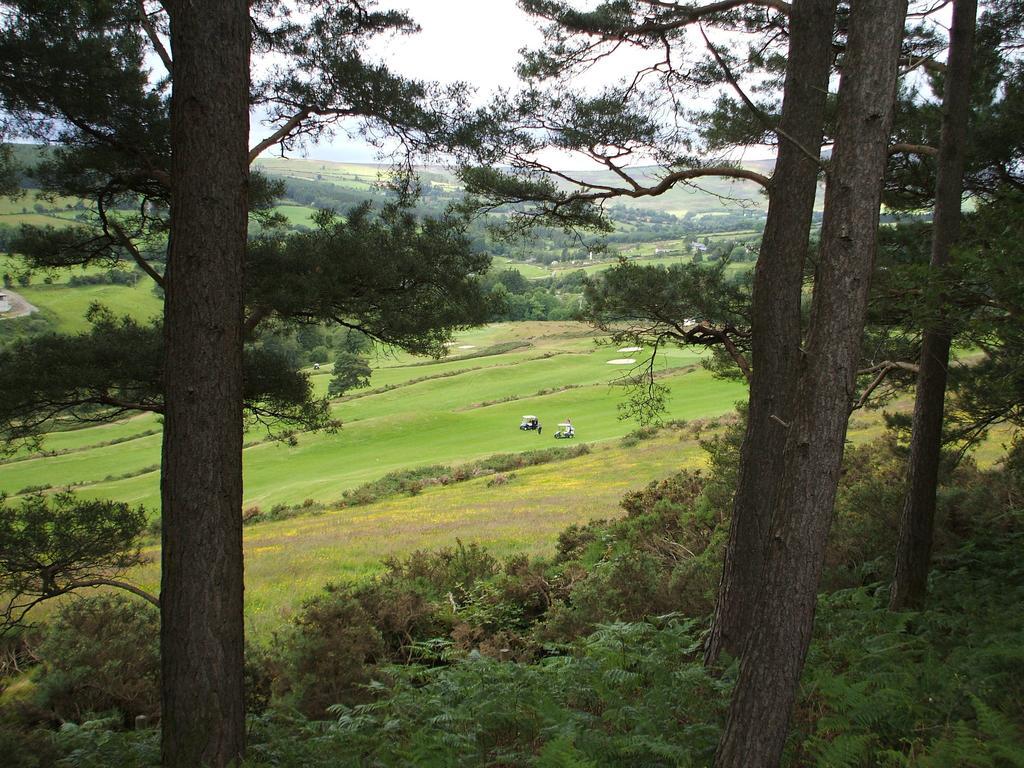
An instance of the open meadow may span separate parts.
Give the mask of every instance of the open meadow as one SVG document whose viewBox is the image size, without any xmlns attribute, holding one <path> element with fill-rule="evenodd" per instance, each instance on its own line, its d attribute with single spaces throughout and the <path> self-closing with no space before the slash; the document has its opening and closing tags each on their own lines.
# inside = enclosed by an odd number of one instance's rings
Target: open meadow
<svg viewBox="0 0 1024 768">
<path fill-rule="evenodd" d="M 89 328 L 85 315 L 92 304 L 98 303 L 108 307 L 117 313 L 129 315 L 138 321 L 147 321 L 162 314 L 162 299 L 154 290 L 153 282 L 142 276 L 134 285 L 105 284 L 71 285 L 72 278 L 100 274 L 108 271 L 102 267 L 80 268 L 33 274 L 27 287 L 16 283 L 13 289 L 38 309 L 42 316 L 51 322 L 54 331 L 62 333 L 81 333 Z M 0 273 L 18 274 L 23 267 L 19 259 L 0 253 Z"/>
</svg>

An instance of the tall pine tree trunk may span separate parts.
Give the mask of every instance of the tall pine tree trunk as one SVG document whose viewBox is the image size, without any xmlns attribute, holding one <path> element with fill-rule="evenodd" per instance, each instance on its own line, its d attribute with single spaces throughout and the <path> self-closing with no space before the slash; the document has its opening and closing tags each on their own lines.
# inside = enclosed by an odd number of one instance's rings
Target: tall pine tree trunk
<svg viewBox="0 0 1024 768">
<path fill-rule="evenodd" d="M 788 422 L 799 362 L 801 335 L 801 288 L 819 169 L 816 159 L 820 151 L 832 52 L 835 0 L 794 0 L 791 6 L 789 50 L 780 127 L 778 157 L 769 192 L 769 209 L 753 284 L 753 365 L 746 432 L 741 451 L 741 462 L 719 595 L 704 660 L 712 664 L 723 649 L 735 655 L 741 650 L 752 621 L 766 548 L 772 504 L 781 474 L 786 431 L 782 422 Z"/>
<path fill-rule="evenodd" d="M 913 420 L 907 494 L 902 512 L 890 606 L 894 610 L 920 607 L 924 604 L 931 550 L 941 449 L 944 405 L 951 338 L 940 317 L 938 323 L 924 332 Z M 952 247 L 958 239 L 963 188 L 963 172 L 970 106 L 972 61 L 977 13 L 977 0 L 955 0 L 945 85 L 930 266 L 937 276 L 948 266 Z"/>
<path fill-rule="evenodd" d="M 170 251 L 166 278 L 165 343 L 166 416 L 163 435 L 162 498 L 163 529 L 161 606 L 162 708 L 163 765 L 170 768 L 231 765 L 244 752 L 242 498 L 242 388 L 243 262 L 247 233 L 249 70 L 249 17 L 247 0 L 220 0 L 203 3 L 168 1 L 174 69 L 171 112 L 172 180 Z"/>
<path fill-rule="evenodd" d="M 785 450 L 783 476 L 774 507 L 767 560 L 763 572 L 755 628 L 747 640 L 725 730 L 714 765 L 720 768 L 754 768 L 779 765 L 812 631 L 817 590 L 834 503 L 865 318 L 868 290 L 874 261 L 882 183 L 887 159 L 906 0 L 854 0 L 840 88 L 837 134 L 826 194 L 825 214 L 808 339 Z"/>
</svg>

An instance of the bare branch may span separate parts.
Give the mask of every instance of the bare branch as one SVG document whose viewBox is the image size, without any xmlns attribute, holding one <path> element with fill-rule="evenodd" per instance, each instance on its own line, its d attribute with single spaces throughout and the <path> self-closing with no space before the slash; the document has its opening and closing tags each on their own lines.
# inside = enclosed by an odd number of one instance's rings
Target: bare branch
<svg viewBox="0 0 1024 768">
<path fill-rule="evenodd" d="M 253 333 L 261 322 L 273 313 L 272 309 L 264 305 L 258 305 L 253 307 L 249 315 L 244 321 L 243 330 L 244 338 L 248 339 L 252 337 Z"/>
<path fill-rule="evenodd" d="M 902 69 L 900 74 L 904 75 L 918 68 L 921 68 L 933 73 L 938 74 L 946 73 L 946 65 L 942 62 L 936 60 L 928 56 L 923 56 L 919 58 L 905 57 L 900 59 L 898 63 Z"/>
<path fill-rule="evenodd" d="M 251 163 L 257 159 L 262 152 L 278 143 L 289 136 L 300 124 L 313 113 L 309 108 L 305 108 L 294 114 L 283 124 L 269 136 L 254 146 L 249 153 L 249 162 Z"/>
<path fill-rule="evenodd" d="M 147 601 L 159 609 L 160 603 L 159 599 L 150 593 L 130 583 L 112 579 L 104 578 L 96 578 L 88 580 L 75 582 L 66 585 L 61 592 L 69 592 L 76 589 L 109 586 L 124 590 L 136 595 Z"/>
<path fill-rule="evenodd" d="M 862 394 L 857 403 L 852 406 L 851 410 L 856 410 L 864 407 L 872 394 L 891 373 L 897 370 L 902 370 L 917 374 L 919 370 L 919 366 L 915 364 L 901 361 L 885 361 L 874 366 L 858 371 L 857 375 L 867 375 L 873 373 L 877 374 L 875 378 Z"/>
<path fill-rule="evenodd" d="M 711 177 L 721 177 L 743 179 L 755 182 L 767 190 L 772 182 L 769 177 L 748 169 L 730 166 L 711 166 L 709 167 L 688 169 L 667 174 L 658 184 L 648 187 L 638 187 L 634 189 L 616 189 L 604 192 L 581 192 L 568 195 L 561 203 L 570 203 L 580 201 L 595 201 L 623 197 L 637 198 L 660 195 L 668 191 L 677 183 L 698 178 Z"/>
<path fill-rule="evenodd" d="M 173 69 L 172 60 L 169 53 L 166 49 L 161 40 L 149 14 L 146 10 L 144 0 L 136 0 L 136 5 L 139 12 L 140 22 L 150 41 L 168 73 L 173 73 Z"/>
<path fill-rule="evenodd" d="M 772 122 L 768 117 L 749 97 L 743 90 L 733 75 L 727 63 L 711 42 L 701 24 L 699 28 L 707 47 L 719 65 L 729 83 L 749 109 L 768 130 L 789 142 L 823 171 L 827 172 L 827 168 L 820 158 L 820 151 L 812 152 L 780 127 Z"/>
<path fill-rule="evenodd" d="M 620 40 L 633 36 L 658 36 L 693 25 L 709 15 L 727 12 L 745 6 L 763 7 L 788 15 L 791 8 L 789 3 L 782 0 L 721 0 L 697 6 L 685 6 L 675 2 L 665 2 L 661 0 L 640 0 L 646 5 L 666 11 L 667 21 L 657 17 L 644 23 L 624 28 L 619 34 L 603 31 L 598 34 L 605 40 Z M 573 29 L 578 32 L 587 33 L 586 28 Z M 546 18 L 555 20 L 554 16 L 545 14 Z"/>
<path fill-rule="evenodd" d="M 118 242 L 131 254 L 136 264 L 162 288 L 164 287 L 164 277 L 144 258 L 136 245 L 124 230 L 120 223 L 114 220 L 108 220 L 104 213 L 102 217 L 104 229 L 108 228 L 112 229 Z"/>
</svg>

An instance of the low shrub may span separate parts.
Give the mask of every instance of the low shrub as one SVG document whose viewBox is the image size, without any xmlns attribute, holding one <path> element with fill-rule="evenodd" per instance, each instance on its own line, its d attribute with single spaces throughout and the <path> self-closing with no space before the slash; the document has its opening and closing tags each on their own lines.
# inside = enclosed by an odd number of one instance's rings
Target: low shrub
<svg viewBox="0 0 1024 768">
<path fill-rule="evenodd" d="M 139 715 L 154 717 L 159 714 L 159 611 L 148 603 L 116 594 L 77 599 L 63 606 L 37 649 L 41 664 L 37 680 L 37 703 L 64 721 L 81 722 L 93 714 L 116 711 L 127 726 Z"/>
<path fill-rule="evenodd" d="M 403 582 L 421 585 L 431 597 L 438 598 L 453 592 L 453 599 L 458 601 L 466 597 L 478 582 L 491 578 L 500 571 L 500 562 L 483 547 L 474 542 L 467 545 L 457 538 L 455 547 L 444 548 L 431 552 L 419 550 L 401 559 L 389 558 L 384 561 L 386 572 L 381 578 L 382 582 L 393 584 Z"/>
<path fill-rule="evenodd" d="M 511 472 L 509 473 L 500 473 L 488 480 L 486 484 L 488 488 L 503 486 L 507 484 L 516 478 L 516 472 Z"/>
<path fill-rule="evenodd" d="M 373 625 L 372 618 L 348 589 L 328 587 L 325 593 L 307 602 L 291 630 L 283 639 L 283 650 L 279 674 L 273 683 L 275 698 L 281 703 L 311 718 L 322 718 L 332 704 L 366 702 L 370 697 L 366 686 L 373 678 L 373 666 L 384 658 L 385 645 L 380 633 Z"/>
</svg>

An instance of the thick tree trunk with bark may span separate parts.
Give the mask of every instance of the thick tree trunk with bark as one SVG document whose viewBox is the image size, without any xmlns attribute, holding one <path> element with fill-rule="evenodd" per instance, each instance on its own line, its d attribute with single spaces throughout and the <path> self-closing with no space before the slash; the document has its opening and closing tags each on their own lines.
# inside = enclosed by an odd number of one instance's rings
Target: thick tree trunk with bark
<svg viewBox="0 0 1024 768">
<path fill-rule="evenodd" d="M 890 605 L 893 610 L 922 607 L 926 595 L 941 451 L 944 405 L 951 340 L 949 330 L 941 325 L 941 316 L 939 324 L 924 331 L 916 395 L 906 497 L 902 513 Z M 972 61 L 977 13 L 977 0 L 955 0 L 944 95 L 942 132 L 940 141 L 931 258 L 932 273 L 938 274 L 949 264 L 952 247 L 958 239 L 963 188 L 963 173 L 970 107 Z"/>
<path fill-rule="evenodd" d="M 714 663 L 723 649 L 735 655 L 741 650 L 752 621 L 766 548 L 772 504 L 782 472 L 782 459 L 793 394 L 796 386 L 801 337 L 801 300 L 802 278 L 820 166 L 815 160 L 820 152 L 829 75 L 831 67 L 835 0 L 794 0 L 790 12 L 790 42 L 781 119 L 778 157 L 769 192 L 769 209 L 753 284 L 753 362 L 747 426 L 741 452 L 741 462 L 719 595 L 705 654 L 705 663 Z"/>
<path fill-rule="evenodd" d="M 166 280 L 165 325 L 166 414 L 163 436 L 162 497 L 163 522 L 161 612 L 163 766 L 178 768 L 233 765 L 244 752 L 243 655 L 243 575 L 241 517 L 243 262 L 247 232 L 249 69 L 249 21 L 247 0 L 224 0 L 199 4 L 177 0 L 166 3 L 170 15 L 173 76 L 171 119 L 172 165 L 171 243 Z"/>
<path fill-rule="evenodd" d="M 827 185 L 821 252 L 816 277 L 809 333 L 784 456 L 784 472 L 775 503 L 755 627 L 744 648 L 739 677 L 715 763 L 720 768 L 754 768 L 779 765 L 812 629 L 818 584 L 831 521 L 866 311 L 868 289 L 875 256 L 880 199 L 893 111 L 899 55 L 907 0 L 856 0 L 852 3 L 849 36 L 840 88 L 837 138 Z"/>
</svg>

